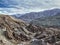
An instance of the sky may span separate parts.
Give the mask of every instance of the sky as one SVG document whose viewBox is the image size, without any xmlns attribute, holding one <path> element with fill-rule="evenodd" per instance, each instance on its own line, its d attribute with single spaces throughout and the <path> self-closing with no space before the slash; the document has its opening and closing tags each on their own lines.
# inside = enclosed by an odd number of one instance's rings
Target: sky
<svg viewBox="0 0 60 45">
<path fill-rule="evenodd" d="M 37 12 L 49 9 L 58 8 L 60 8 L 60 0 L 0 0 L 0 14 L 7 14 L 11 15 L 16 14 L 23 14 L 31 12 Z"/>
</svg>

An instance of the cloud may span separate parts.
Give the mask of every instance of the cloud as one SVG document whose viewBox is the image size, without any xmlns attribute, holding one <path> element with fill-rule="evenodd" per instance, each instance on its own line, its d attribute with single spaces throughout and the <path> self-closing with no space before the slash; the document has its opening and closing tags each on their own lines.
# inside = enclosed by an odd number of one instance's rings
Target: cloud
<svg viewBox="0 0 60 45">
<path fill-rule="evenodd" d="M 0 8 L 0 14 L 10 14 L 8 15 L 17 14 L 23 14 L 31 12 L 37 12 L 37 9 L 33 10 L 35 9 L 30 9 L 18 8 L 20 9 L 16 8 Z M 39 8 L 38 10 L 40 11 Z M 29 10 L 29 11 L 28 12 L 28 10 Z M 41 9 L 41 11 L 42 11 L 42 10 Z"/>
<path fill-rule="evenodd" d="M 54 1 L 50 0 L 0 0 L 0 13 L 9 14 L 14 14 L 18 13 L 21 14 L 31 12 L 35 12 L 36 10 L 36 12 L 47 9 L 56 8 L 60 8 L 60 0 L 52 0 Z"/>
</svg>

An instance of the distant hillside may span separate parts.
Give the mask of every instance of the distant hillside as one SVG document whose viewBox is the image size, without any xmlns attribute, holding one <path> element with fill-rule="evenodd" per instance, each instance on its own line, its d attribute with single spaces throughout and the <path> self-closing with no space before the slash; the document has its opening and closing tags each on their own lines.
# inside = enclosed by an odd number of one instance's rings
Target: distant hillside
<svg viewBox="0 0 60 45">
<path fill-rule="evenodd" d="M 56 14 L 56 15 L 43 18 L 39 18 L 32 21 L 31 23 L 35 24 L 33 25 L 37 25 L 48 26 L 59 27 L 60 25 L 60 13 Z"/>
<path fill-rule="evenodd" d="M 40 12 L 33 12 L 24 14 L 23 13 L 21 17 L 21 14 L 19 15 L 20 14 L 14 15 L 15 17 L 23 20 L 27 22 L 29 22 L 35 19 L 43 17 L 52 16 L 58 14 L 56 13 L 60 13 L 60 9 L 50 9 L 52 10 L 47 10 Z"/>
<path fill-rule="evenodd" d="M 13 14 L 15 15 L 10 15 L 12 16 L 19 19 L 20 16 L 22 16 L 22 14 Z"/>
</svg>

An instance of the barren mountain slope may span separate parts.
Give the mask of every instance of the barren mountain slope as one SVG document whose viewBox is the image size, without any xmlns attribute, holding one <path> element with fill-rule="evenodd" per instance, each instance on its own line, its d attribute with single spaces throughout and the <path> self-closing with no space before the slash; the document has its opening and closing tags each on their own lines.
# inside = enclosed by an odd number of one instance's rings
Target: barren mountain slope
<svg viewBox="0 0 60 45">
<path fill-rule="evenodd" d="M 0 15 L 0 45 L 58 45 L 59 44 L 60 45 L 60 29 L 54 28 L 45 28 L 40 26 L 29 24 L 27 24 L 23 21 L 19 19 L 14 19 L 16 18 L 6 15 Z"/>
</svg>

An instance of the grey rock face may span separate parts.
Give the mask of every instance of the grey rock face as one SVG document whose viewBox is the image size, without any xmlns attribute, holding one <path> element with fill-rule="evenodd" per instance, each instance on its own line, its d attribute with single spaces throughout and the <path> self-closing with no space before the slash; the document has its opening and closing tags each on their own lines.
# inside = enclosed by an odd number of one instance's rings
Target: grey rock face
<svg viewBox="0 0 60 45">
<path fill-rule="evenodd" d="M 47 43 L 42 39 L 40 40 L 35 40 L 30 42 L 30 45 L 47 45 Z"/>
<path fill-rule="evenodd" d="M 31 42 L 30 45 L 42 45 L 42 41 L 40 40 L 35 40 Z"/>
</svg>

